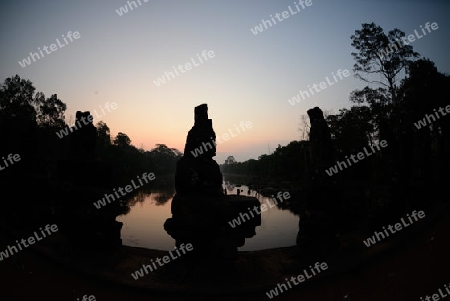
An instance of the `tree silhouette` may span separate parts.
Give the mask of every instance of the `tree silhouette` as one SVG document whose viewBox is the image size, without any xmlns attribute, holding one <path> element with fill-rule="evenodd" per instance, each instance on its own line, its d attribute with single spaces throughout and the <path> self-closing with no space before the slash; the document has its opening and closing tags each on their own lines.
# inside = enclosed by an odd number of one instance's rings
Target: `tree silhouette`
<svg viewBox="0 0 450 301">
<path fill-rule="evenodd" d="M 119 147 L 126 147 L 130 146 L 131 142 L 131 140 L 125 133 L 119 132 L 113 141 L 113 144 Z"/>
<path fill-rule="evenodd" d="M 22 79 L 17 75 L 7 79 L 0 85 L 0 138 L 1 136 L 0 150 L 2 154 L 9 153 L 19 153 L 24 158 L 31 156 L 34 146 L 35 148 L 37 127 L 34 95 L 35 89 L 31 81 Z"/>
<path fill-rule="evenodd" d="M 181 158 L 182 154 L 179 150 L 172 148 L 167 147 L 165 144 L 156 144 L 156 147 L 149 152 L 152 162 L 154 162 L 154 168 L 156 172 L 161 173 L 165 172 L 170 173 L 175 172 L 176 166 L 176 162 Z"/>
<path fill-rule="evenodd" d="M 232 164 L 236 163 L 236 161 L 234 157 L 235 156 L 228 156 L 226 160 L 225 159 L 225 164 Z"/>
<path fill-rule="evenodd" d="M 96 124 L 97 134 L 97 138 L 99 142 L 100 145 L 109 145 L 111 144 L 110 129 L 107 125 L 107 124 L 102 121 L 100 121 Z"/>
<path fill-rule="evenodd" d="M 402 40 L 405 36 L 404 32 L 396 28 L 385 34 L 383 29 L 379 26 L 373 23 L 362 23 L 362 29 L 356 30 L 354 35 L 351 35 L 352 45 L 357 51 L 351 53 L 355 61 L 353 68 L 356 77 L 370 84 L 375 84 L 379 87 L 373 88 L 367 86 L 363 89 L 353 91 L 350 96 L 350 101 L 360 105 L 367 103 L 370 109 L 375 132 L 373 135 L 375 140 L 391 140 L 394 135 L 391 114 L 391 105 L 396 105 L 398 101 L 397 93 L 398 87 L 398 83 L 400 75 L 407 75 L 408 67 L 420 54 L 414 52 L 412 46 L 403 44 Z M 381 76 L 381 80 L 377 79 Z"/>
<path fill-rule="evenodd" d="M 58 99 L 56 94 L 52 94 L 50 98 L 45 99 L 43 93 L 39 92 L 36 97 L 39 101 L 37 120 L 39 125 L 57 129 L 63 128 L 65 125 L 65 112 L 67 107 L 65 103 Z"/>
<path fill-rule="evenodd" d="M 402 70 L 403 72 L 412 60 L 420 55 L 413 51 L 412 46 L 403 44 L 401 39 L 405 37 L 405 33 L 398 29 L 393 29 L 386 35 L 381 27 L 373 23 L 362 23 L 362 29 L 356 30 L 354 35 L 351 36 L 352 43 L 351 44 L 359 52 L 352 52 L 351 54 L 356 61 L 354 65 L 353 70 L 357 78 L 369 83 L 376 83 L 388 89 L 394 102 L 396 101 L 397 78 Z M 373 75 L 379 75 L 386 80 L 386 82 L 373 79 Z"/>
</svg>

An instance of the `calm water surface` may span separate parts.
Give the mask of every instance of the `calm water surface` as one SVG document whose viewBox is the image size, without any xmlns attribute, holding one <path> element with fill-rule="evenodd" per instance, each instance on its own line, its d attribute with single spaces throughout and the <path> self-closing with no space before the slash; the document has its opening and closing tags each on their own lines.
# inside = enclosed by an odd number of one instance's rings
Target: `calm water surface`
<svg viewBox="0 0 450 301">
<path fill-rule="evenodd" d="M 121 234 L 123 244 L 129 246 L 169 251 L 174 249 L 175 245 L 175 241 L 172 237 L 168 235 L 163 226 L 165 221 L 172 216 L 171 211 L 171 203 L 174 192 L 170 193 L 166 191 L 158 191 L 144 196 L 142 200 L 131 206 L 130 212 L 125 215 L 118 216 L 117 220 L 123 222 Z M 240 251 L 252 251 L 291 246 L 295 245 L 298 228 L 299 217 L 288 210 L 283 210 L 275 206 L 273 206 L 262 213 L 260 226 L 256 227 L 256 235 L 251 238 L 246 239 L 245 245 L 239 248 Z M 224 180 L 224 186 L 227 190 L 227 194 L 237 194 L 237 189 L 241 189 L 243 195 L 247 195 L 248 187 L 243 185 L 239 187 L 235 187 L 232 183 Z M 272 198 L 259 195 L 256 196 L 261 204 L 269 202 L 273 203 Z M 255 196 L 255 191 L 249 195 Z"/>
</svg>

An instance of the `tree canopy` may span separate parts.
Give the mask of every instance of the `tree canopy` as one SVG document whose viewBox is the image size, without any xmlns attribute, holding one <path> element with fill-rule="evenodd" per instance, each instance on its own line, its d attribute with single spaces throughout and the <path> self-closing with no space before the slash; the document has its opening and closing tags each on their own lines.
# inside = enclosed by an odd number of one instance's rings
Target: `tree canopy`
<svg viewBox="0 0 450 301">
<path fill-rule="evenodd" d="M 70 126 L 65 120 L 65 113 L 68 106 L 54 93 L 48 98 L 41 92 L 37 91 L 32 82 L 16 75 L 5 79 L 0 86 L 0 135 L 1 139 L 0 148 L 1 154 L 16 153 L 20 154 L 26 164 L 21 164 L 32 174 L 48 174 L 55 170 L 59 160 L 63 159 L 69 155 L 71 136 L 70 131 L 68 137 L 60 138 L 55 134 Z M 141 172 L 153 172 L 158 171 L 158 175 L 174 173 L 176 161 L 181 157 L 181 152 L 174 148 L 169 148 L 163 144 L 157 144 L 155 148 L 149 151 L 140 150 L 133 146 L 127 134 L 120 132 L 112 140 L 109 126 L 101 120 L 96 123 L 96 159 L 104 162 L 113 166 L 114 177 L 118 181 L 124 180 L 134 177 Z M 19 168 L 14 168 L 18 172 L 24 172 Z"/>
</svg>

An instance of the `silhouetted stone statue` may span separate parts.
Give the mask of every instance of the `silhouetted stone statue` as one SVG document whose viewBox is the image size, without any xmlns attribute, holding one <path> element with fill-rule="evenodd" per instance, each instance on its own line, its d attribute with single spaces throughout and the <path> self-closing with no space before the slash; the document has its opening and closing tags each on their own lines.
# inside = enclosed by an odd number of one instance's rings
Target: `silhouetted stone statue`
<svg viewBox="0 0 450 301">
<path fill-rule="evenodd" d="M 166 220 L 164 227 L 168 234 L 174 238 L 177 245 L 184 243 L 192 243 L 196 254 L 204 256 L 218 255 L 223 258 L 235 258 L 237 254 L 237 247 L 243 246 L 246 239 L 256 234 L 255 227 L 261 224 L 261 216 L 257 214 L 249 220 L 244 222 L 239 226 L 232 228 L 228 223 L 240 215 L 243 211 L 248 217 L 248 207 L 260 206 L 259 200 L 251 197 L 226 195 L 222 187 L 223 178 L 218 164 L 213 158 L 216 154 L 215 133 L 212 126 L 212 120 L 208 118 L 208 108 L 206 103 L 195 107 L 194 125 L 188 133 L 183 156 L 178 162 L 175 177 L 175 185 L 176 193 L 172 200 L 171 208 L 173 217 Z"/>
<path fill-rule="evenodd" d="M 310 153 L 311 169 L 309 175 L 309 180 L 308 191 L 305 203 L 305 208 L 309 214 L 301 213 L 299 223 L 299 232 L 297 238 L 297 244 L 304 250 L 315 252 L 319 251 L 322 253 L 333 250 L 337 244 L 336 237 L 338 231 L 336 226 L 338 217 L 337 213 L 340 201 L 340 195 L 331 178 L 325 174 L 325 170 L 334 164 L 333 153 L 330 130 L 324 118 L 322 110 L 318 106 L 307 111 L 310 121 L 311 126 L 310 131 Z"/>
<path fill-rule="evenodd" d="M 93 203 L 99 200 L 106 193 L 111 193 L 112 186 L 111 175 L 111 166 L 99 160 L 95 155 L 95 151 L 97 140 L 97 131 L 93 123 L 93 118 L 89 111 L 83 112 L 77 110 L 75 123 L 69 133 L 70 149 L 67 157 L 58 161 L 57 179 L 61 195 L 66 195 L 61 201 L 61 219 L 58 223 L 63 234 L 67 236 L 73 245 L 80 250 L 86 249 L 91 250 L 113 250 L 122 244 L 120 233 L 123 223 L 115 220 L 124 208 L 118 203 L 109 204 L 106 208 L 92 210 Z"/>
<path fill-rule="evenodd" d="M 70 145 L 71 155 L 78 157 L 85 159 L 90 159 L 94 158 L 97 136 L 96 129 L 93 123 L 93 117 L 89 111 L 84 112 L 78 111 L 76 113 L 76 118 L 74 126 L 72 128 L 72 132 L 70 135 L 71 142 Z"/>
<path fill-rule="evenodd" d="M 110 187 L 111 177 L 111 167 L 99 161 L 96 157 L 97 134 L 97 130 L 93 123 L 93 118 L 89 111 L 83 112 L 77 110 L 75 123 L 70 132 L 67 138 L 70 139 L 70 148 L 67 157 L 58 162 L 57 181 L 68 181 L 80 185 L 100 187 Z"/>
<path fill-rule="evenodd" d="M 310 155 L 312 167 L 314 172 L 316 172 L 318 168 L 320 172 L 323 172 L 325 168 L 329 168 L 329 167 L 333 162 L 333 155 L 330 130 L 324 118 L 322 110 L 318 106 L 308 110 L 307 113 L 310 119 L 310 132 L 309 136 L 310 146 Z"/>
<path fill-rule="evenodd" d="M 208 118 L 208 109 L 206 103 L 195 107 L 195 121 L 194 125 L 188 133 L 183 156 L 177 164 L 175 180 L 175 187 L 178 195 L 198 195 L 219 196 L 223 196 L 222 185 L 223 178 L 218 164 L 213 158 L 216 154 L 216 145 L 215 141 L 216 137 L 215 133 L 212 127 L 212 120 Z"/>
</svg>

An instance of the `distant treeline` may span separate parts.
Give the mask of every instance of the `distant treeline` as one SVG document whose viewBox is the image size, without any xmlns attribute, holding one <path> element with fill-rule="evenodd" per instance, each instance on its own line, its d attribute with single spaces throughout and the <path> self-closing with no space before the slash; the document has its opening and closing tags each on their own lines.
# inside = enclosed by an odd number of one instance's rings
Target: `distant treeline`
<svg viewBox="0 0 450 301">
<path fill-rule="evenodd" d="M 282 180 L 289 180 L 300 181 L 302 173 L 304 172 L 307 167 L 307 160 L 302 160 L 300 155 L 309 152 L 309 145 L 307 141 L 293 141 L 285 146 L 278 145 L 274 152 L 268 155 L 264 154 L 258 157 L 258 159 L 252 159 L 242 162 L 236 162 L 233 156 L 228 157 L 224 164 L 220 165 L 222 173 L 257 176 L 263 179 Z"/>
<path fill-rule="evenodd" d="M 61 138 L 56 134 L 72 125 L 66 123 L 65 118 L 66 104 L 54 94 L 48 98 L 41 92 L 36 92 L 31 80 L 22 79 L 17 75 L 4 80 L 0 87 L 0 158 L 7 158 L 8 154 L 20 154 L 21 160 L 12 166 L 0 171 L 0 179 L 6 179 L 10 181 L 14 178 L 24 179 L 28 177 L 43 179 L 54 179 L 58 173 L 58 162 L 70 159 L 71 149 L 71 141 L 76 133 L 82 130 L 74 131 Z M 158 177 L 175 173 L 176 161 L 180 158 L 181 152 L 174 148 L 170 148 L 163 144 L 158 144 L 149 151 L 133 146 L 130 139 L 125 133 L 119 132 L 116 137 L 111 137 L 109 127 L 102 121 L 98 121 L 95 126 L 96 132 L 95 150 L 93 160 L 96 166 L 108 166 L 108 176 L 112 185 L 125 182 L 145 172 L 152 172 Z"/>
<path fill-rule="evenodd" d="M 377 145 L 383 139 L 389 142 L 389 146 L 379 153 L 353 165 L 334 177 L 347 180 L 371 180 L 385 176 L 389 179 L 395 178 L 404 181 L 416 177 L 429 181 L 428 175 L 438 180 L 443 174 L 443 166 L 449 166 L 450 146 L 450 116 L 444 116 L 446 107 L 450 109 L 446 91 L 450 85 L 450 76 L 438 72 L 433 62 L 425 58 L 409 63 L 407 75 L 396 90 L 396 96 L 394 100 L 388 91 L 382 88 L 374 89 L 367 87 L 362 90 L 352 92 L 349 99 L 355 104 L 348 109 L 341 109 L 338 114 L 329 114 L 325 119 L 331 134 L 334 162 L 346 160 L 346 156 L 360 152 L 366 147 Z M 231 155 L 220 167 L 223 173 L 253 175 L 261 177 L 267 180 L 294 181 L 300 184 L 307 183 L 310 177 L 316 172 L 311 170 L 311 162 L 310 141 L 291 141 L 287 146 L 278 146 L 272 153 L 259 156 L 258 160 L 252 159 L 237 163 Z"/>
</svg>

